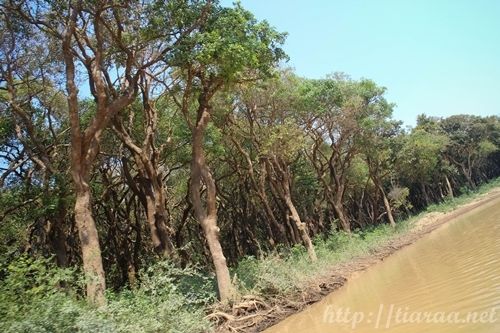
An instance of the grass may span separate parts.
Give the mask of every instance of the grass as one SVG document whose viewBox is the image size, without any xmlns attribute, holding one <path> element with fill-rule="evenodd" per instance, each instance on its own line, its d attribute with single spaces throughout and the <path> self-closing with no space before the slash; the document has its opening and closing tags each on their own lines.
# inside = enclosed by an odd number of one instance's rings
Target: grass
<svg viewBox="0 0 500 333">
<path fill-rule="evenodd" d="M 356 257 L 368 255 L 397 235 L 405 232 L 408 227 L 408 223 L 401 223 L 395 230 L 388 225 L 380 225 L 365 231 L 359 231 L 348 234 L 344 232 L 336 232 L 323 239 L 315 238 L 314 245 L 318 259 L 316 263 L 311 263 L 304 248 L 300 246 L 296 246 L 285 256 L 275 253 L 260 259 L 249 257 L 242 260 L 235 271 L 240 293 L 245 294 L 264 295 L 268 297 L 274 295 L 282 295 L 301 290 L 313 280 L 331 271 L 332 267 L 339 264 L 348 262 Z"/>
</svg>

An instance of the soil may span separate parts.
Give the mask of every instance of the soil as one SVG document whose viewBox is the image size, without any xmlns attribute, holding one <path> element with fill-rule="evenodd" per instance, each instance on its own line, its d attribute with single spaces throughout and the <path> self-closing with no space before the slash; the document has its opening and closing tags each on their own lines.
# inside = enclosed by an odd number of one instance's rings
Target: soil
<svg viewBox="0 0 500 333">
<path fill-rule="evenodd" d="M 482 195 L 468 203 L 446 213 L 436 212 L 429 213 L 413 223 L 412 227 L 405 234 L 399 235 L 372 251 L 369 255 L 358 257 L 348 262 L 333 266 L 328 273 L 314 279 L 300 292 L 295 294 L 266 297 L 248 295 L 243 297 L 241 302 L 234 304 L 230 308 L 219 306 L 207 317 L 214 322 L 217 332 L 260 332 L 276 324 L 289 316 L 301 311 L 306 307 L 319 301 L 345 284 L 348 279 L 354 274 L 362 271 L 375 264 L 380 262 L 400 249 L 415 242 L 415 241 L 446 223 L 474 209 L 500 197 L 500 188 L 496 188 L 487 193 Z"/>
</svg>

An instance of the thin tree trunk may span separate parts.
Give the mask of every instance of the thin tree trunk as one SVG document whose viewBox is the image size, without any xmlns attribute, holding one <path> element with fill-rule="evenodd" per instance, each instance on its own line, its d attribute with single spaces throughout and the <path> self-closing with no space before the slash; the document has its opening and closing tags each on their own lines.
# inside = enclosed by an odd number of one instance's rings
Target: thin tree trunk
<svg viewBox="0 0 500 333">
<path fill-rule="evenodd" d="M 326 194 L 328 201 L 330 205 L 333 209 L 340 223 L 340 226 L 344 232 L 351 233 L 351 227 L 350 222 L 344 211 L 342 200 L 343 193 L 344 189 L 344 186 L 336 185 L 337 187 L 336 191 L 333 190 L 329 183 L 323 182 L 325 186 Z M 341 182 L 336 182 L 337 185 Z"/>
<path fill-rule="evenodd" d="M 341 227 L 345 232 L 349 233 L 351 232 L 351 228 L 350 223 L 344 212 L 343 207 L 341 200 L 342 199 L 336 198 L 332 201 L 332 205 L 338 218 L 340 222 Z"/>
<path fill-rule="evenodd" d="M 200 99 L 199 113 L 198 122 L 192 130 L 192 147 L 191 178 L 190 187 L 191 199 L 196 217 L 201 226 L 205 236 L 215 269 L 220 299 L 222 301 L 228 301 L 234 294 L 234 290 L 231 281 L 229 271 L 219 238 L 219 229 L 217 225 L 216 188 L 215 182 L 206 163 L 203 147 L 203 141 L 204 131 L 208 123 L 210 116 L 207 105 Z M 202 182 L 206 187 L 206 205 L 202 203 L 201 192 Z"/>
<path fill-rule="evenodd" d="M 453 187 L 451 187 L 450 178 L 449 180 L 448 176 L 444 176 L 444 179 L 446 183 L 446 187 L 448 190 L 448 198 L 449 196 L 452 200 L 455 197 L 453 193 Z"/>
<path fill-rule="evenodd" d="M 60 267 L 68 267 L 68 255 L 66 247 L 66 235 L 64 231 L 64 217 L 66 213 L 64 208 L 61 209 L 63 210 L 59 212 L 58 215 L 50 219 L 51 225 L 49 237 L 52 249 L 54 251 L 57 264 Z"/>
<path fill-rule="evenodd" d="M 396 225 L 392 212 L 389 201 L 381 185 L 379 185 L 379 188 L 382 194 L 383 198 L 384 205 L 386 210 L 388 219 L 390 224 L 393 228 L 397 226 Z"/>
<path fill-rule="evenodd" d="M 275 245 L 274 238 L 274 234 L 273 230 L 278 232 L 279 241 L 289 244 L 288 239 L 286 236 L 286 231 L 284 225 L 278 222 L 274 213 L 269 203 L 265 188 L 265 181 L 267 177 L 267 173 L 265 167 L 265 163 L 262 163 L 261 173 L 260 177 L 259 182 L 253 179 L 254 188 L 263 206 L 269 222 L 272 226 L 270 236 L 270 244 L 274 249 Z"/>
<path fill-rule="evenodd" d="M 453 199 L 454 197 L 453 189 L 450 182 L 448 177 L 445 174 L 445 180 L 447 188 L 448 196 Z"/>
<path fill-rule="evenodd" d="M 462 169 L 464 174 L 471 189 L 475 189 L 476 185 L 472 178 L 472 173 L 470 168 L 466 168 L 463 164 L 462 167 Z"/>
<path fill-rule="evenodd" d="M 439 193 L 439 197 L 442 199 L 444 199 L 445 196 L 444 195 L 441 184 L 439 182 L 438 187 Z"/>
<path fill-rule="evenodd" d="M 271 186 L 280 197 L 285 201 L 286 207 L 291 214 L 286 217 L 294 222 L 293 226 L 295 230 L 291 230 L 292 233 L 298 232 L 297 236 L 301 238 L 307 250 L 310 260 L 313 262 L 317 261 L 317 258 L 314 247 L 307 231 L 307 227 L 305 223 L 303 223 L 293 202 L 291 197 L 290 182 L 290 175 L 286 164 L 274 154 L 270 158 L 266 159 L 267 165 L 269 168 L 269 176 L 271 176 L 271 170 L 275 177 L 270 177 Z"/>
<path fill-rule="evenodd" d="M 160 177 L 149 159 L 136 152 L 128 145 L 131 141 L 127 139 L 127 133 L 120 131 L 120 128 L 115 127 L 115 131 L 129 149 L 134 156 L 138 170 L 140 180 L 138 183 L 131 175 L 127 159 L 122 158 L 123 169 L 126 181 L 134 193 L 138 196 L 146 214 L 146 218 L 150 232 L 154 250 L 158 254 L 165 257 L 174 257 L 175 255 L 171 234 L 166 224 L 167 218 L 163 193 L 163 185 L 160 180 Z M 155 177 L 158 181 L 154 182 Z"/>
<path fill-rule="evenodd" d="M 295 223 L 295 221 L 291 221 L 291 216 L 290 216 L 288 208 L 285 208 L 284 213 L 285 224 L 286 224 L 289 236 L 291 241 L 290 243 L 293 244 L 297 244 L 301 242 L 301 238 L 299 234 L 299 232 Z"/>
<path fill-rule="evenodd" d="M 432 203 L 431 202 L 426 189 L 426 185 L 422 182 L 421 181 L 420 185 L 422 193 L 423 196 L 427 207 L 428 206 Z"/>
<path fill-rule="evenodd" d="M 298 230 L 304 244 L 307 250 L 309 258 L 312 262 L 316 262 L 317 258 L 315 250 L 311 240 L 308 234 L 306 224 L 302 222 L 298 213 L 289 195 L 285 196 L 285 201 L 289 210 L 290 210 L 291 215 L 290 215 L 296 226 Z"/>
</svg>

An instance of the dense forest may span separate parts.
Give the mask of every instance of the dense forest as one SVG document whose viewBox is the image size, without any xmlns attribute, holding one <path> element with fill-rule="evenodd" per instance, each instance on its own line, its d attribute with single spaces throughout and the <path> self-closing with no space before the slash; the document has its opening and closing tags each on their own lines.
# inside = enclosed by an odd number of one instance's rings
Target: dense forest
<svg viewBox="0 0 500 333">
<path fill-rule="evenodd" d="M 282 48 L 286 36 L 237 4 L 229 8 L 211 0 L 131 1 L 42 1 L 3 0 L 1 5 L 0 48 L 0 303 L 0 316 L 14 321 L 40 298 L 57 295 L 57 303 L 73 301 L 80 307 L 111 305 L 125 306 L 116 295 L 127 293 L 130 300 L 142 292 L 144 304 L 156 297 L 165 297 L 169 306 L 151 305 L 159 318 L 162 311 L 174 313 L 192 303 L 230 302 L 238 296 L 240 288 L 236 272 L 241 261 L 301 250 L 311 263 L 319 259 L 314 245 L 333 234 L 355 234 L 379 225 L 395 227 L 399 222 L 431 205 L 468 192 L 500 175 L 500 116 L 457 115 L 444 118 L 419 116 L 413 129 L 392 118 L 393 104 L 385 98 L 386 89 L 367 79 L 354 79 L 340 72 L 317 79 L 302 78 L 286 67 L 287 57 Z M 79 331 L 99 329 L 81 324 Z M 22 325 L 11 331 L 31 331 Z"/>
</svg>

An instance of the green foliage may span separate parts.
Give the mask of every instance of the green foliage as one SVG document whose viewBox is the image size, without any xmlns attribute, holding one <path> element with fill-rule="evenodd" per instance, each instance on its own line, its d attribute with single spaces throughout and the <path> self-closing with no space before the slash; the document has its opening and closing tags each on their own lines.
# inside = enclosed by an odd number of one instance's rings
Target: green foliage
<svg viewBox="0 0 500 333">
<path fill-rule="evenodd" d="M 279 124 L 260 130 L 265 133 L 258 133 L 263 142 L 261 153 L 264 155 L 273 154 L 277 154 L 284 157 L 287 160 L 292 160 L 300 150 L 304 147 L 305 141 L 304 134 L 294 121 L 290 119 L 286 119 L 282 124 Z"/>
<path fill-rule="evenodd" d="M 367 180 L 369 177 L 369 168 L 366 162 L 362 158 L 361 156 L 356 156 L 351 163 L 351 165 L 348 171 L 348 177 L 352 185 L 357 188 L 361 188 L 365 185 Z"/>
<path fill-rule="evenodd" d="M 388 196 L 391 202 L 391 206 L 394 210 L 405 209 L 410 209 L 413 207 L 412 206 L 408 199 L 409 197 L 410 192 L 409 188 L 403 187 L 393 187 L 389 193 Z"/>
<path fill-rule="evenodd" d="M 400 154 L 399 159 L 400 162 L 399 167 L 404 176 L 416 183 L 421 182 L 425 183 L 430 181 L 435 173 L 438 172 L 439 158 L 442 151 L 444 151 L 448 141 L 445 136 L 437 134 L 432 134 L 420 129 L 415 129 L 410 135 L 405 138 L 404 144 L 399 154 Z"/>
<path fill-rule="evenodd" d="M 39 259 L 37 260 L 23 256 L 1 268 L 3 279 L 0 282 L 0 330 L 4 332 L 70 332 L 74 322 L 74 316 L 85 306 L 64 293 L 61 286 L 75 284 L 74 271 L 66 269 L 57 269 L 47 260 Z"/>
<path fill-rule="evenodd" d="M 78 290 L 78 284 L 74 270 L 56 268 L 47 260 L 26 258 L 22 257 L 1 270 L 3 277 L 0 283 L 0 329 L 3 333 L 38 332 L 42 333 L 57 332 L 118 332 L 122 333 L 143 332 L 206 332 L 209 328 L 209 323 L 203 319 L 204 314 L 202 305 L 213 302 L 215 298 L 213 281 L 191 268 L 181 270 L 168 263 L 162 262 L 150 267 L 141 274 L 139 286 L 133 290 L 125 290 L 117 294 L 109 293 L 107 306 L 97 309 L 91 307 L 77 297 L 74 291 Z"/>
<path fill-rule="evenodd" d="M 484 158 L 498 149 L 494 142 L 496 133 L 495 129 L 498 125 L 498 119 L 493 118 L 482 118 L 477 116 L 465 115 L 457 115 L 446 118 L 439 122 L 441 130 L 446 134 L 449 139 L 447 147 L 447 152 L 455 164 L 461 165 L 467 163 L 474 163 L 479 159 Z M 470 168 L 471 164 L 466 167 Z"/>
<path fill-rule="evenodd" d="M 209 323 L 204 319 L 204 309 L 215 301 L 214 279 L 193 268 L 180 269 L 169 262 L 160 262 L 149 267 L 140 273 L 140 282 L 135 289 L 114 293 L 108 293 L 108 305 L 98 309 L 90 307 L 76 296 L 80 284 L 75 271 L 70 269 L 58 269 L 48 260 L 20 257 L 15 261 L 1 267 L 0 294 L 0 331 L 9 333 L 30 332 L 118 332 L 122 333 L 143 332 L 204 332 L 210 329 Z M 318 238 L 314 241 L 318 258 L 317 263 L 310 263 L 305 248 L 297 246 L 290 250 L 269 255 L 263 258 L 245 257 L 233 271 L 240 292 L 267 296 L 284 295 L 302 289 L 312 280 L 330 271 L 334 265 L 350 260 L 354 257 L 369 254 L 378 247 L 383 246 L 393 237 L 405 232 L 416 216 L 407 221 L 399 222 L 396 230 L 385 224 L 350 233 L 333 231 L 326 238 Z M 438 206 L 430 207 L 428 211 L 447 211 L 472 199 L 476 196 L 500 185 L 500 178 L 485 185 L 469 195 L 462 196 Z"/>
<path fill-rule="evenodd" d="M 265 21 L 258 22 L 252 13 L 246 10 L 238 3 L 233 8 L 220 6 L 216 3 L 210 7 L 207 19 L 203 29 L 184 39 L 168 61 L 174 65 L 183 68 L 188 64 L 203 70 L 199 74 L 208 79 L 221 79 L 226 82 L 237 82 L 241 79 L 248 76 L 256 78 L 270 75 L 279 61 L 287 57 L 281 47 L 286 35 L 278 32 Z"/>
<path fill-rule="evenodd" d="M 241 260 L 234 272 L 237 279 L 238 286 L 242 294 L 256 292 L 265 295 L 275 295 L 294 290 L 296 281 L 293 281 L 293 272 L 289 271 L 288 278 L 282 279 L 286 275 L 289 267 L 285 261 L 276 255 L 271 255 L 263 259 L 257 259 L 254 257 L 248 257 Z"/>
<path fill-rule="evenodd" d="M 150 266 L 143 271 L 140 276 L 140 286 L 138 289 L 142 293 L 151 297 L 155 297 L 168 298 L 162 296 L 162 292 L 169 294 L 176 293 L 182 294 L 185 299 L 184 301 L 186 305 L 204 305 L 212 303 L 216 300 L 215 287 L 215 282 L 213 278 L 206 275 L 193 267 L 179 268 L 169 261 L 162 261 Z"/>
</svg>

